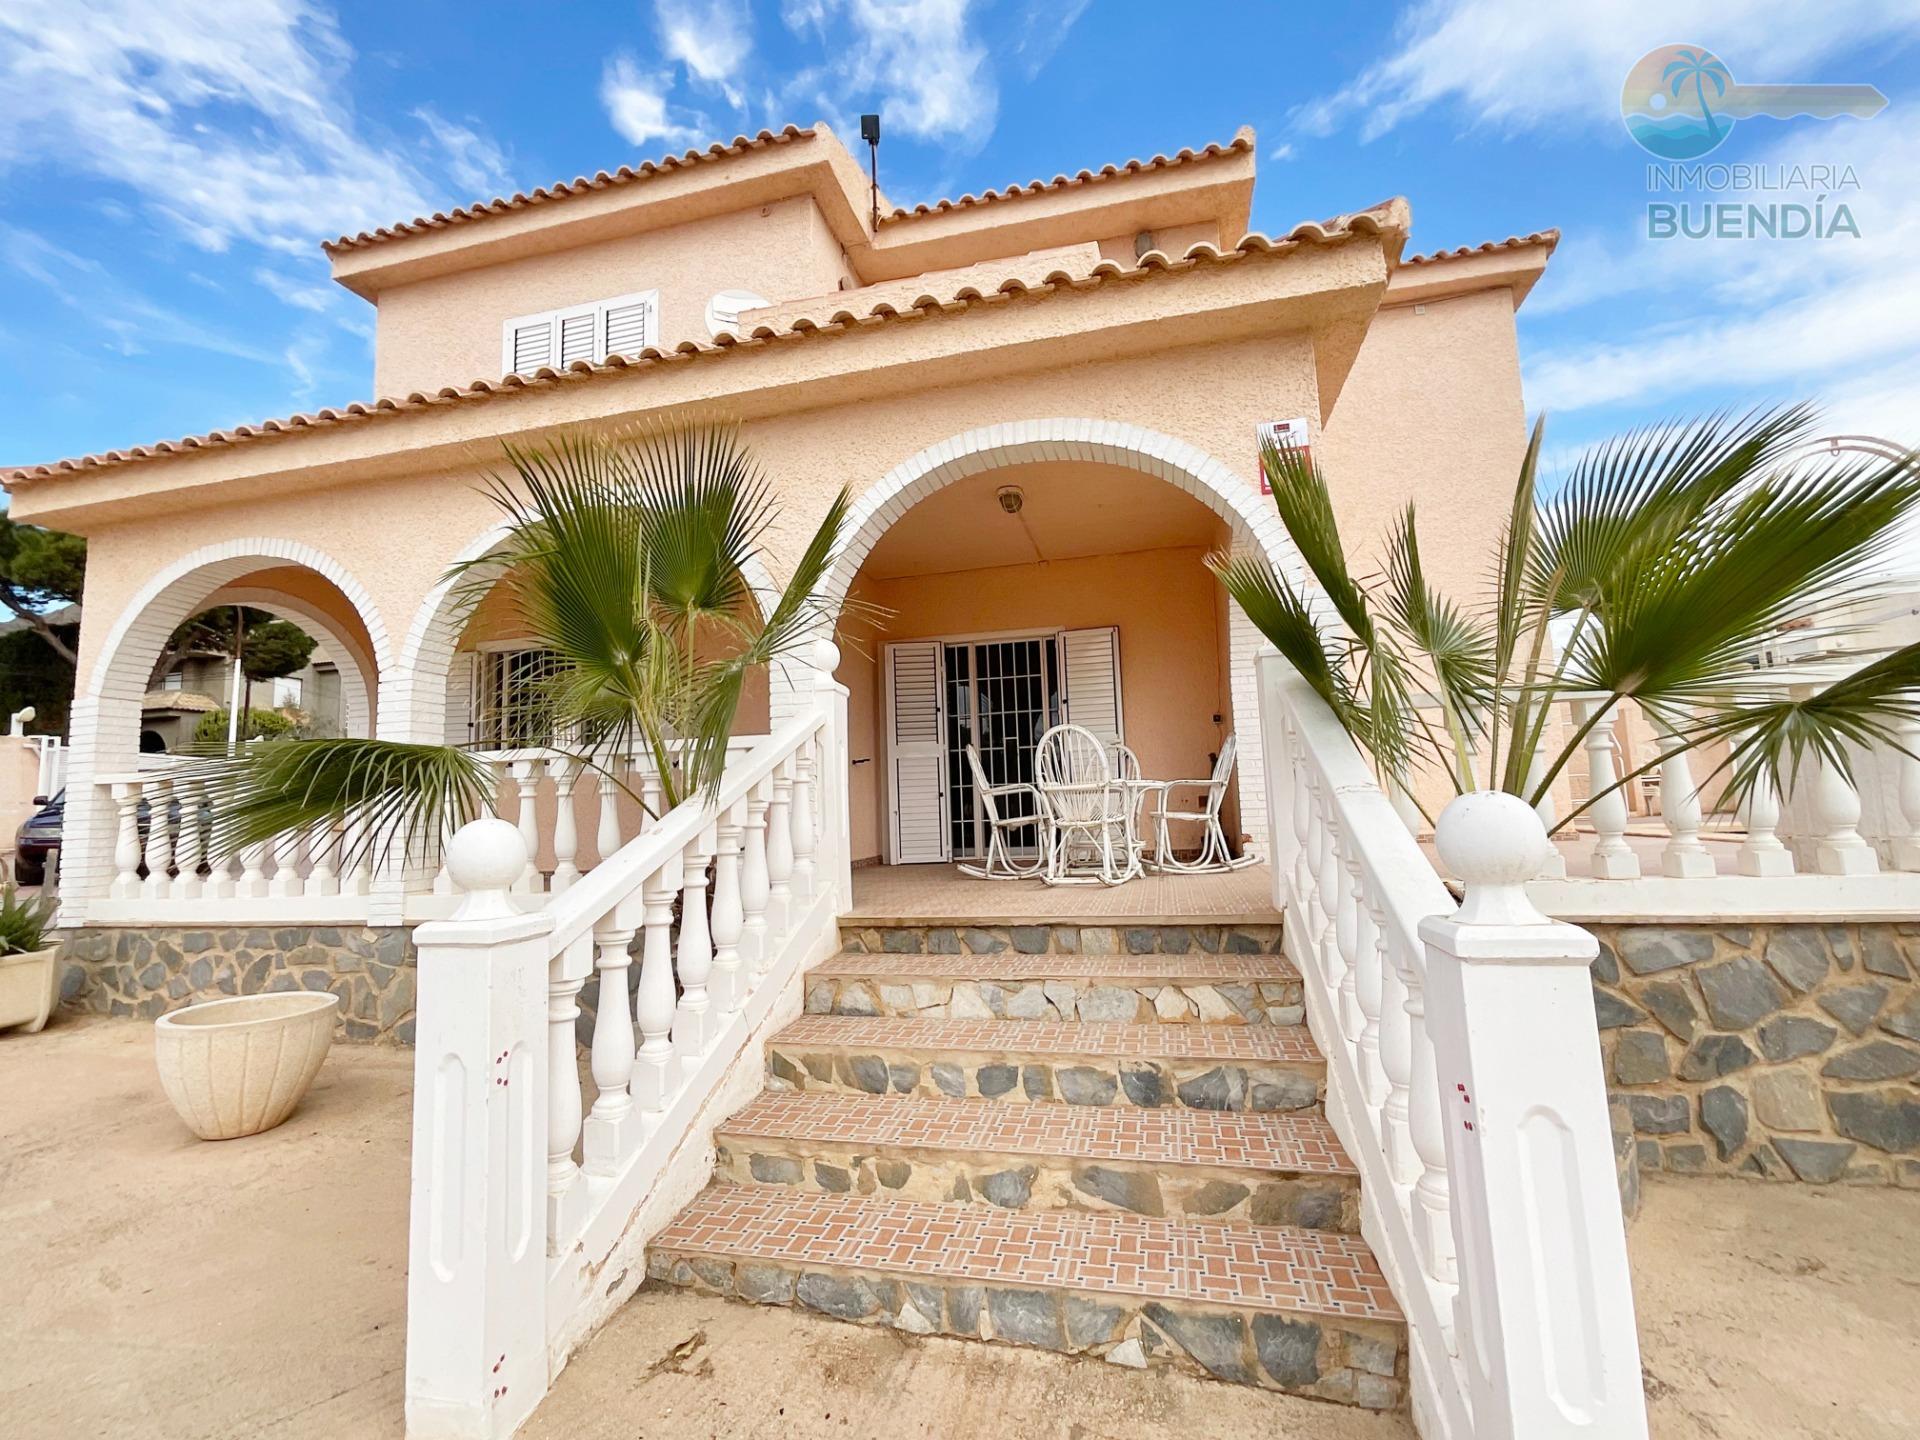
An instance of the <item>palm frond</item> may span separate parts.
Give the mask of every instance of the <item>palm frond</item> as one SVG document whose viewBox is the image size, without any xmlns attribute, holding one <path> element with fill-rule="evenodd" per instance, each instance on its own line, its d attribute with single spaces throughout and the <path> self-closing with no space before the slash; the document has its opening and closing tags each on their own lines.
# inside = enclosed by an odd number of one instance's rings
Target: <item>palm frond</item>
<svg viewBox="0 0 1920 1440">
<path fill-rule="evenodd" d="M 1329 489 L 1317 463 L 1297 448 L 1277 446 L 1270 437 L 1261 436 L 1261 458 L 1277 510 L 1297 550 L 1339 616 L 1364 648 L 1374 643 L 1373 620 L 1362 590 L 1351 574 L 1334 515 Z"/>
<path fill-rule="evenodd" d="M 1364 727 L 1358 716 L 1340 652 L 1321 630 L 1306 600 L 1287 582 L 1263 558 L 1215 552 L 1204 561 L 1253 624 L 1350 728 Z"/>
<path fill-rule="evenodd" d="M 492 794 L 493 780 L 481 760 L 460 748 L 365 739 L 259 741 L 227 751 L 190 752 L 180 773 L 202 784 L 211 815 L 208 857 L 218 861 L 291 832 L 319 843 L 342 830 L 343 867 L 363 857 L 380 863 L 392 855 L 431 854 L 444 836 L 485 812 Z"/>
</svg>

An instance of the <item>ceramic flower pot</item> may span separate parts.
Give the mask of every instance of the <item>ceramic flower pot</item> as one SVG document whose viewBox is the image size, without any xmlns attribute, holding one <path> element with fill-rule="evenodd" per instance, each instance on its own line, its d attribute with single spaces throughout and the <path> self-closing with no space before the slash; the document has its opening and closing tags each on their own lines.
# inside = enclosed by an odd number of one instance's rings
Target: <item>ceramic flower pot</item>
<svg viewBox="0 0 1920 1440">
<path fill-rule="evenodd" d="M 331 1046 L 339 997 L 327 992 L 288 991 L 217 1000 L 180 1009 L 155 1021 L 156 1059 L 162 1085 L 172 1105 L 191 1130 L 202 1139 L 231 1139 L 267 1131 L 285 1121 L 305 1094 Z"/>
<path fill-rule="evenodd" d="M 43 1028 L 56 1002 L 58 981 L 57 947 L 47 947 L 38 951 L 0 955 L 0 1029 L 23 1025 L 30 1034 Z"/>
</svg>

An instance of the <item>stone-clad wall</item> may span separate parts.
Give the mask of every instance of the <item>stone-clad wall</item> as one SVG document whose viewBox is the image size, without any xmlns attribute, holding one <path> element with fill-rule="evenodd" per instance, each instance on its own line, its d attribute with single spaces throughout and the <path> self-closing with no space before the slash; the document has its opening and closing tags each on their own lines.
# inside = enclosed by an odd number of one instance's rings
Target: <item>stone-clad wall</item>
<svg viewBox="0 0 1920 1440">
<path fill-rule="evenodd" d="M 338 1039 L 413 1043 L 416 971 L 409 930 L 399 927 L 300 927 L 278 928 L 99 928 L 63 932 L 61 999 L 66 1007 L 97 1013 L 152 1018 L 201 1000 L 298 989 L 331 991 L 341 996 Z"/>
<path fill-rule="evenodd" d="M 1875 922 L 1855 925 L 1590 926 L 1601 942 L 1593 969 L 1595 1002 L 1609 1089 L 1630 1117 L 1639 1169 L 1920 1187 L 1920 925 Z"/>
</svg>

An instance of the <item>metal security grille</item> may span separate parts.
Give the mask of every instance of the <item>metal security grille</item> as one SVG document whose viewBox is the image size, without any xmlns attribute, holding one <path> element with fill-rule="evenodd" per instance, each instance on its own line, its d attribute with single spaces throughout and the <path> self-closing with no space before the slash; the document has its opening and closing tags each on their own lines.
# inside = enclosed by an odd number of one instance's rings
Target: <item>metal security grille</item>
<svg viewBox="0 0 1920 1440">
<path fill-rule="evenodd" d="M 476 703 L 474 741 L 482 749 L 506 749 L 547 745 L 553 740 L 552 714 L 545 683 L 558 671 L 557 655 L 546 649 L 482 652 Z"/>
<path fill-rule="evenodd" d="M 985 851 L 984 811 L 977 803 L 964 752 L 966 744 L 976 744 L 990 784 L 1033 783 L 1035 749 L 1042 733 L 1059 719 L 1059 662 L 1057 641 L 1052 637 L 945 645 L 944 673 L 947 690 L 947 764 L 951 852 L 956 857 L 976 857 Z"/>
</svg>

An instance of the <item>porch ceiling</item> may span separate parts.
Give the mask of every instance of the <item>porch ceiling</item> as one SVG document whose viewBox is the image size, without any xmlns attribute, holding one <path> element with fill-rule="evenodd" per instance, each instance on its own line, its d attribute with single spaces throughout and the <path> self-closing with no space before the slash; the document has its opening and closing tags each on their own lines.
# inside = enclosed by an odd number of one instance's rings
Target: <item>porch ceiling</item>
<svg viewBox="0 0 1920 1440">
<path fill-rule="evenodd" d="M 1008 466 L 968 476 L 917 503 L 880 538 L 861 569 L 868 578 L 889 579 L 1155 549 L 1213 546 L 1221 537 L 1222 520 L 1213 510 L 1165 481 L 1125 467 L 1076 462 Z M 1010 485 L 1021 488 L 1024 503 L 1017 515 L 1009 515 L 998 502 L 997 492 Z"/>
</svg>

